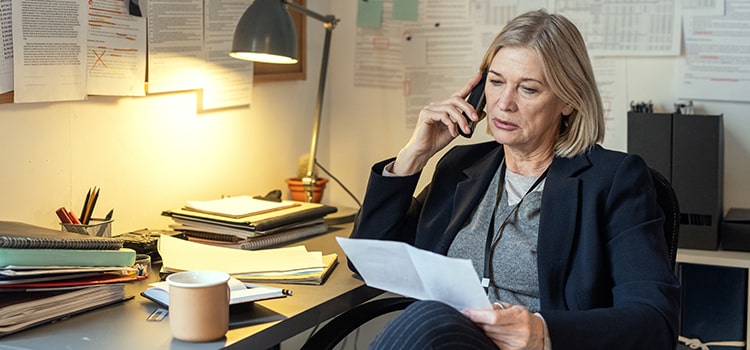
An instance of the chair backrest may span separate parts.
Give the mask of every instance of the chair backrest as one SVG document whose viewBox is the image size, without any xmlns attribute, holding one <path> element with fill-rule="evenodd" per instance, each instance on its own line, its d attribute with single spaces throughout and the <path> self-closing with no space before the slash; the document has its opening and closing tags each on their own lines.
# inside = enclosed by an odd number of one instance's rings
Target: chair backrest
<svg viewBox="0 0 750 350">
<path fill-rule="evenodd" d="M 658 204 L 661 208 L 665 216 L 664 227 L 664 234 L 668 251 L 670 263 L 673 270 L 675 269 L 680 223 L 680 212 L 678 199 L 674 190 L 668 180 L 656 170 L 650 168 L 650 172 L 656 191 Z"/>
</svg>

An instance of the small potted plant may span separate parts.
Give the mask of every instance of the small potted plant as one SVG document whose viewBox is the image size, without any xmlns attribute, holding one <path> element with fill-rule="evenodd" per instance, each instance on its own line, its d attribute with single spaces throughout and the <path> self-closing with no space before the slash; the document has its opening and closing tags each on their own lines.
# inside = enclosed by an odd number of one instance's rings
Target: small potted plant
<svg viewBox="0 0 750 350">
<path fill-rule="evenodd" d="M 307 199 L 305 181 L 306 173 L 309 160 L 309 156 L 306 154 L 299 158 L 297 170 L 297 176 L 292 178 L 288 178 L 285 180 L 289 188 L 292 200 L 305 202 L 309 201 Z M 312 177 L 315 181 L 313 188 L 312 202 L 319 204 L 323 196 L 324 190 L 329 179 L 327 178 L 317 178 L 317 167 L 314 167 Z"/>
</svg>

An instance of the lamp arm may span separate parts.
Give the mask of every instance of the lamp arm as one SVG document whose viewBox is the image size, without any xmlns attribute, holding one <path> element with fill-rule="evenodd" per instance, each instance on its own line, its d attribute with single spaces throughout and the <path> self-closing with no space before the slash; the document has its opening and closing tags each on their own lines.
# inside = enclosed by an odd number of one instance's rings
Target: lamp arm
<svg viewBox="0 0 750 350">
<path fill-rule="evenodd" d="M 314 183 L 313 172 L 316 156 L 318 138 L 320 126 L 320 122 L 322 118 L 322 112 L 323 104 L 327 73 L 327 69 L 329 58 L 330 44 L 332 32 L 332 28 L 326 28 L 326 29 L 320 73 L 317 96 L 316 100 L 315 113 L 313 125 L 313 131 L 308 162 L 306 170 L 306 177 L 311 178 Z"/>
<path fill-rule="evenodd" d="M 326 27 L 330 26 L 333 27 L 338 23 L 339 19 L 332 15 L 323 15 L 315 12 L 307 8 L 302 6 L 295 3 L 291 0 L 281 0 L 281 2 L 290 7 L 296 11 L 300 12 L 321 22 L 323 22 Z"/>
<path fill-rule="evenodd" d="M 305 190 L 307 202 L 312 202 L 313 198 L 314 186 L 317 180 L 314 175 L 314 170 L 316 158 L 318 138 L 321 121 L 327 73 L 332 32 L 339 20 L 334 15 L 322 15 L 296 4 L 289 0 L 280 0 L 285 4 L 295 10 L 324 23 L 325 35 L 317 95 L 310 148 L 307 166 L 305 176 L 301 179 Z"/>
</svg>

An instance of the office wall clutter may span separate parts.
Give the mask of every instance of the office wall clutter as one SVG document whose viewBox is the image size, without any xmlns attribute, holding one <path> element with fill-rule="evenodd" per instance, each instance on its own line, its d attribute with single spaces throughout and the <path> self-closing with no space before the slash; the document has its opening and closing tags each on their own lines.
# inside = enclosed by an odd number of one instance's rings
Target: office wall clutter
<svg viewBox="0 0 750 350">
<path fill-rule="evenodd" d="M 331 66 L 336 68 L 329 73 L 329 103 L 328 108 L 330 127 L 329 139 L 331 143 L 329 167 L 335 169 L 345 183 L 350 184 L 356 194 L 363 193 L 370 167 L 375 161 L 395 156 L 411 135 L 414 115 L 405 116 L 406 102 L 403 88 L 357 87 L 354 82 L 358 75 L 384 75 L 390 72 L 386 63 L 362 69 L 356 54 L 360 33 L 376 30 L 358 28 L 355 19 L 361 2 L 330 2 L 329 11 L 342 18 L 331 46 L 335 53 L 331 58 Z M 668 56 L 634 56 L 623 54 L 610 57 L 596 57 L 597 64 L 601 67 L 605 62 L 623 71 L 620 79 L 609 82 L 608 87 L 618 86 L 610 96 L 623 100 L 621 104 L 612 105 L 613 100 L 606 101 L 612 108 L 605 117 L 608 125 L 604 143 L 608 148 L 627 151 L 627 114 L 630 101 L 652 101 L 657 112 L 671 113 L 675 102 L 681 102 L 677 87 L 679 80 L 677 69 L 685 54 L 683 49 L 681 53 Z M 723 114 L 724 136 L 723 208 L 739 207 L 750 207 L 750 183 L 745 179 L 750 172 L 750 122 L 750 103 L 739 101 L 724 101 L 693 98 L 696 114 Z M 489 139 L 482 131 L 487 123 L 481 121 L 472 139 L 457 138 L 455 143 L 476 142 Z M 443 77 L 436 80 L 437 85 L 451 85 L 445 88 L 452 92 L 458 89 L 468 78 L 455 82 Z M 333 202 L 347 196 L 333 185 L 327 195 Z M 472 63 L 478 66 L 482 53 L 455 51 L 466 56 L 473 55 Z M 428 167 L 420 182 L 420 189 L 428 180 L 434 161 Z M 429 97 L 435 102 L 450 94 Z M 384 11 L 382 22 L 393 15 Z M 545 4 L 551 6 L 551 2 L 541 1 L 532 5 Z M 502 25 L 493 25 L 492 30 L 499 31 Z M 746 42 L 750 36 L 745 36 L 736 40 Z M 514 6 L 523 7 L 525 2 L 517 2 Z M 456 7 L 470 2 L 455 2 Z M 557 1 L 558 6 L 571 3 Z M 384 1 L 385 6 L 393 2 Z"/>
<path fill-rule="evenodd" d="M 0 216 L 5 220 L 23 221 L 53 228 L 60 228 L 53 211 L 61 206 L 72 208 L 79 207 L 88 188 L 95 184 L 102 191 L 97 207 L 106 212 L 93 214 L 102 217 L 111 208 L 115 209 L 113 234 L 147 228 L 165 228 L 171 221 L 160 215 L 162 211 L 189 200 L 215 199 L 225 195 L 263 195 L 272 189 L 285 189 L 284 177 L 295 173 L 298 156 L 308 150 L 312 120 L 308 117 L 315 100 L 316 83 L 314 79 L 258 84 L 253 91 L 251 107 L 244 107 L 197 112 L 198 98 L 195 91 L 183 91 L 148 95 L 144 97 L 119 97 L 89 96 L 86 101 L 48 103 L 0 104 L 0 162 L 5 170 L 0 175 Z M 326 136 L 329 122 L 323 120 L 318 157 L 323 164 L 328 164 L 329 141 Z M 308 35 L 307 48 L 311 57 L 318 57 L 323 35 Z M 309 76 L 317 76 L 318 64 L 313 58 L 307 68 Z M 325 3 L 311 3 L 310 7 L 318 11 L 326 11 Z M 321 28 L 309 20 L 306 28 L 310 34 Z"/>
<path fill-rule="evenodd" d="M 123 98 L 90 96 L 87 101 L 25 104 L 0 104 L 0 130 L 4 152 L 0 152 L 0 161 L 13 172 L 3 172 L 3 197 L 15 199 L 0 201 L 0 210 L 4 217 L 50 225 L 58 225 L 47 209 L 82 202 L 80 196 L 92 183 L 101 187 L 107 201 L 102 207 L 116 207 L 115 232 L 165 224 L 155 213 L 190 198 L 205 199 L 241 193 L 260 194 L 274 188 L 284 189 L 283 178 L 295 172 L 295 159 L 307 151 L 311 122 L 308 117 L 315 98 L 315 80 L 254 84 L 251 107 L 196 114 L 196 95 L 192 91 Z M 358 87 L 354 85 L 355 76 L 362 73 L 355 62 L 358 2 L 309 1 L 308 7 L 320 13 L 334 13 L 342 19 L 332 40 L 330 66 L 318 159 L 358 196 L 363 194 L 370 165 L 376 161 L 394 155 L 411 134 L 413 122 L 406 122 L 404 91 L 399 88 Z M 725 135 L 724 208 L 750 206 L 750 184 L 744 179 L 750 171 L 750 124 L 746 123 L 750 110 L 748 103 L 694 99 L 697 114 L 723 114 Z M 677 100 L 675 67 L 681 58 L 677 56 L 655 57 L 612 57 L 626 72 L 620 93 L 626 101 L 653 101 L 658 111 L 669 111 Z M 322 48 L 323 31 L 315 21 L 307 21 L 308 76 L 316 77 Z M 607 130 L 605 145 L 625 151 L 626 126 L 627 105 L 610 111 L 611 123 L 622 127 Z M 328 186 L 326 200 L 335 203 L 351 203 L 350 196 L 336 186 Z M 458 139 L 457 143 L 489 140 L 480 130 L 487 124 L 480 123 L 478 131 L 471 140 Z M 366 74 L 390 74 L 372 67 Z M 481 54 L 473 53 L 477 65 Z"/>
<path fill-rule="evenodd" d="M 194 91 L 150 94 L 144 97 L 113 97 L 89 96 L 87 101 L 0 105 L 0 218 L 27 222 L 48 227 L 59 227 L 53 209 L 63 206 L 74 208 L 81 203 L 87 188 L 95 184 L 103 191 L 98 208 L 115 208 L 114 233 L 140 229 L 166 227 L 170 220 L 159 215 L 161 211 L 189 199 L 213 199 L 222 195 L 263 194 L 274 188 L 285 189 L 283 178 L 295 173 L 296 159 L 309 148 L 310 110 L 315 101 L 316 79 L 254 84 L 250 107 L 196 113 L 197 97 Z M 363 69 L 357 62 L 357 45 L 362 29 L 357 26 L 358 8 L 364 1 L 308 0 L 307 6 L 319 13 L 335 13 L 341 20 L 333 37 L 318 155 L 319 160 L 359 197 L 364 193 L 370 166 L 375 162 L 395 155 L 412 134 L 414 115 L 405 116 L 406 102 L 402 86 L 385 88 L 356 86 L 354 80 L 366 74 L 388 76 L 395 74 L 385 66 L 369 66 Z M 694 98 L 696 114 L 723 114 L 724 136 L 723 208 L 750 208 L 750 122 L 750 103 Z M 684 57 L 683 53 L 671 56 L 613 56 L 606 59 L 625 73 L 612 83 L 618 87 L 613 95 L 626 101 L 652 101 L 657 112 L 670 112 L 680 97 L 676 85 L 680 78 L 675 68 Z M 608 126 L 605 146 L 625 151 L 627 103 L 614 106 L 607 116 Z M 323 39 L 322 30 L 316 21 L 307 21 L 308 77 L 317 77 Z M 328 185 L 325 201 L 340 204 L 351 203 L 349 195 L 335 185 Z M 490 138 L 481 132 L 486 124 L 482 121 L 472 139 L 458 138 L 456 143 L 479 142 Z M 482 54 L 461 48 L 453 50 L 478 66 Z M 551 1 L 518 1 L 512 6 L 551 6 Z M 439 80 L 450 92 L 458 89 L 468 77 L 458 82 Z M 434 162 L 426 170 L 419 187 L 426 184 Z M 750 36 L 740 36 L 735 41 L 739 45 Z M 469 8 L 469 1 L 451 2 Z M 493 25 L 489 29 L 496 33 L 502 26 Z M 446 97 L 441 95 L 429 97 L 434 101 Z M 385 0 L 383 5 L 392 6 L 393 0 Z M 392 13 L 383 13 L 384 19 L 392 18 Z"/>
</svg>

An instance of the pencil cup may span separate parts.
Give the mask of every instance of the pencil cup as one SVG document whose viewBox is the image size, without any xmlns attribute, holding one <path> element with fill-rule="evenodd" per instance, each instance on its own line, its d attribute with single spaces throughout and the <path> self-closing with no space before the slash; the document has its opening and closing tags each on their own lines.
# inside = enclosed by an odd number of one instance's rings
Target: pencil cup
<svg viewBox="0 0 750 350">
<path fill-rule="evenodd" d="M 169 286 L 169 317 L 170 329 L 173 337 L 180 340 L 192 342 L 204 342 L 217 340 L 222 338 L 228 330 L 230 292 L 228 282 L 230 277 L 227 273 L 215 271 L 186 271 L 170 274 L 166 280 Z"/>
<path fill-rule="evenodd" d="M 103 237 L 110 238 L 112 235 L 112 224 L 113 220 L 99 220 L 91 219 L 90 224 L 86 225 L 79 224 L 75 224 L 61 223 L 62 229 L 64 231 L 76 233 L 84 235 Z"/>
</svg>

